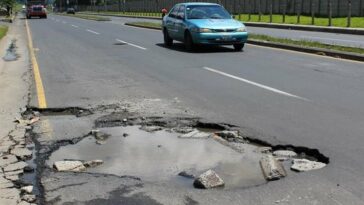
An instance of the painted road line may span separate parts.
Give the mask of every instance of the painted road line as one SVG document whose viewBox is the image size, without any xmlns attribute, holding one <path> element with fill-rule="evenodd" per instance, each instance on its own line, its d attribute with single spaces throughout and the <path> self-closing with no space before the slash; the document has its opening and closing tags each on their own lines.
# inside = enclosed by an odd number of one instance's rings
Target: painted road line
<svg viewBox="0 0 364 205">
<path fill-rule="evenodd" d="M 329 38 L 318 37 L 310 36 L 301 36 L 301 38 L 305 38 L 308 39 L 306 38 L 313 39 L 325 40 L 338 41 L 347 42 L 358 43 L 362 43 L 362 41 L 346 40 L 341 39 Z"/>
<path fill-rule="evenodd" d="M 116 41 L 127 44 L 128 45 L 138 48 L 143 50 L 147 50 L 148 49 L 134 44 L 123 41 L 119 39 L 116 39 Z"/>
<path fill-rule="evenodd" d="M 309 101 L 308 99 L 295 95 L 279 90 L 268 86 L 251 81 L 243 78 L 226 73 L 212 68 L 207 67 L 203 67 L 203 69 L 216 73 L 221 75 L 235 79 L 248 84 L 253 85 L 257 87 L 262 88 L 269 91 L 279 94 L 291 97 L 298 99 L 304 100 L 305 101 Z"/>
<path fill-rule="evenodd" d="M 92 30 L 87 29 L 86 31 L 87 31 L 94 34 L 98 35 L 101 34 L 97 32 Z"/>
<path fill-rule="evenodd" d="M 80 27 L 72 24 L 71 26 L 75 28 L 79 28 Z"/>
<path fill-rule="evenodd" d="M 32 66 L 33 70 L 36 88 L 38 100 L 38 104 L 39 108 L 46 108 L 47 106 L 44 88 L 42 81 L 38 63 L 36 59 L 36 57 L 34 51 L 32 37 L 30 29 L 29 30 L 28 20 L 26 20 L 25 23 L 26 23 L 26 27 L 28 38 L 28 45 L 30 56 Z"/>
</svg>

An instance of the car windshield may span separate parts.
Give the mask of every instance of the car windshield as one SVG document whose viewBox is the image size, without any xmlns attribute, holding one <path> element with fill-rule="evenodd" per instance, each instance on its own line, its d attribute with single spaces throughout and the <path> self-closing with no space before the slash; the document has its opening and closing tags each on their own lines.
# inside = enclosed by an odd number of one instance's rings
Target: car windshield
<svg viewBox="0 0 364 205">
<path fill-rule="evenodd" d="M 186 8 L 187 19 L 230 19 L 231 17 L 229 13 L 222 7 L 218 5 L 191 5 Z"/>
</svg>

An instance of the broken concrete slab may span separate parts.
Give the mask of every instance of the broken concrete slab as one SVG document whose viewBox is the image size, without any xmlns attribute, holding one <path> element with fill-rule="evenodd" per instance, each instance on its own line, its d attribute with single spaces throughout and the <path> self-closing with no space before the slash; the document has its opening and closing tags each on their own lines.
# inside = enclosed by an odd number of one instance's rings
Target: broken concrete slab
<svg viewBox="0 0 364 205">
<path fill-rule="evenodd" d="M 5 167 L 4 168 L 4 172 L 10 172 L 18 170 L 23 170 L 27 165 L 28 167 L 28 164 L 22 161 L 12 164 L 10 164 Z"/>
<path fill-rule="evenodd" d="M 179 136 L 179 138 L 189 138 L 202 139 L 206 139 L 210 137 L 212 135 L 209 133 L 203 132 L 197 131 L 199 130 L 195 130 L 193 131 Z"/>
<path fill-rule="evenodd" d="M 294 159 L 293 161 L 293 165 L 291 167 L 292 170 L 300 172 L 315 170 L 320 169 L 326 166 L 326 164 L 321 162 L 312 161 L 305 159 Z"/>
<path fill-rule="evenodd" d="M 80 161 L 56 161 L 58 162 L 54 162 L 54 168 L 58 171 L 71 171 L 78 172 L 86 170 L 86 168 L 82 162 Z"/>
<path fill-rule="evenodd" d="M 18 161 L 18 160 L 15 155 L 7 154 L 9 155 L 5 155 L 1 157 L 0 156 L 1 161 L 0 159 L 0 167 L 4 167 L 10 164 L 12 164 Z"/>
<path fill-rule="evenodd" d="M 4 176 L 5 178 L 13 182 L 15 182 L 19 181 L 19 175 L 10 175 L 8 176 Z"/>
<path fill-rule="evenodd" d="M 15 149 L 11 150 L 11 154 L 13 154 L 20 158 L 21 159 L 26 159 L 31 157 L 32 155 L 32 151 L 28 150 L 30 149 L 24 148 L 13 148 Z"/>
<path fill-rule="evenodd" d="M 220 178 L 216 172 L 212 170 L 208 170 L 202 174 L 196 179 L 195 180 L 193 184 L 195 188 L 208 189 L 212 188 L 221 187 L 225 185 L 224 181 Z"/>
<path fill-rule="evenodd" d="M 99 166 L 99 165 L 103 164 L 103 160 L 95 159 L 97 160 L 93 160 L 85 162 L 83 164 L 86 168 Z"/>
<path fill-rule="evenodd" d="M 237 131 L 221 131 L 219 132 L 215 132 L 215 134 L 221 137 L 226 140 L 231 141 L 237 138 L 243 138 L 239 136 L 239 132 Z"/>
<path fill-rule="evenodd" d="M 172 131 L 183 134 L 189 133 L 195 130 L 194 128 L 190 127 L 175 127 L 177 128 L 172 128 Z"/>
<path fill-rule="evenodd" d="M 22 201 L 17 204 L 19 205 L 33 205 L 31 203 L 24 201 Z"/>
<path fill-rule="evenodd" d="M 0 194 L 0 203 L 1 201 L 1 200 L 6 199 L 11 199 L 15 201 L 15 202 L 20 199 L 20 191 L 18 189 L 14 188 L 10 188 L 6 189 L 1 189 Z M 2 204 L 1 202 L 0 204 Z"/>
<path fill-rule="evenodd" d="M 33 191 L 33 187 L 34 186 L 31 185 L 27 186 L 21 187 L 21 191 L 26 193 L 31 194 Z"/>
<path fill-rule="evenodd" d="M 286 176 L 287 175 L 285 170 L 281 163 L 280 163 L 271 155 L 266 155 L 261 158 L 260 163 L 262 170 L 264 176 L 266 180 L 270 181 L 273 180 L 277 180 Z"/>
<path fill-rule="evenodd" d="M 289 150 L 277 150 L 273 152 L 273 155 L 280 158 L 290 158 L 297 157 L 297 153 L 293 151 Z"/>
<path fill-rule="evenodd" d="M 36 201 L 36 196 L 32 194 L 26 194 L 21 197 L 22 200 L 27 202 L 32 203 Z"/>
<path fill-rule="evenodd" d="M 258 147 L 256 150 L 256 152 L 261 153 L 267 154 L 272 152 L 272 148 L 270 147 Z"/>
<path fill-rule="evenodd" d="M 143 126 L 139 129 L 146 131 L 147 132 L 153 132 L 162 130 L 163 128 L 159 126 Z"/>
<path fill-rule="evenodd" d="M 19 170 L 9 172 L 5 172 L 5 177 L 9 177 L 10 176 L 22 174 L 24 173 L 23 169 L 19 169 Z"/>
<path fill-rule="evenodd" d="M 9 188 L 14 187 L 14 185 L 11 181 L 4 178 L 5 177 L 0 177 L 0 189 Z"/>
</svg>

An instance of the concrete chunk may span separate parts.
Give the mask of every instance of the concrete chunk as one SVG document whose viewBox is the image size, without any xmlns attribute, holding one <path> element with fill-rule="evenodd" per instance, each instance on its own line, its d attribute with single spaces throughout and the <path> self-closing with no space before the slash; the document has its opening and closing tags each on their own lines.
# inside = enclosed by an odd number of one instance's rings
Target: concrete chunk
<svg viewBox="0 0 364 205">
<path fill-rule="evenodd" d="M 28 164 L 22 161 L 12 164 L 8 165 L 5 167 L 4 168 L 4 172 L 9 172 L 19 170 L 23 170 L 27 165 L 28 167 Z"/>
<path fill-rule="evenodd" d="M 26 193 L 31 194 L 33 191 L 33 186 L 29 185 L 30 186 L 25 186 L 21 188 L 21 191 Z"/>
<path fill-rule="evenodd" d="M 15 155 L 5 155 L 1 157 L 0 156 L 1 161 L 0 159 L 0 167 L 2 167 L 6 166 L 10 164 L 12 164 L 18 161 Z"/>
<path fill-rule="evenodd" d="M 305 159 L 294 159 L 293 161 L 293 165 L 291 167 L 292 170 L 300 172 L 315 170 L 320 169 L 326 166 L 326 164 L 321 162 L 312 161 Z"/>
<path fill-rule="evenodd" d="M 100 165 L 103 164 L 103 160 L 95 159 L 97 160 L 86 161 L 88 162 L 83 163 L 84 166 L 88 168 L 91 167 L 95 167 Z"/>
<path fill-rule="evenodd" d="M 24 159 L 29 158 L 32 156 L 32 151 L 28 150 L 30 149 L 25 148 L 21 148 L 17 147 L 19 148 L 13 148 L 15 149 L 11 150 L 11 154 L 13 154 L 20 158 L 20 159 Z"/>
<path fill-rule="evenodd" d="M 286 172 L 283 166 L 271 155 L 266 155 L 261 158 L 260 163 L 264 177 L 269 181 L 273 180 L 277 180 L 286 176 Z"/>
<path fill-rule="evenodd" d="M 54 162 L 54 168 L 58 171 L 71 171 L 78 172 L 86 170 L 86 168 L 81 161 L 56 161 L 58 162 Z"/>
<path fill-rule="evenodd" d="M 273 155 L 278 157 L 283 158 L 281 157 L 290 158 L 297 157 L 297 153 L 293 151 L 287 150 L 277 150 L 273 152 Z"/>
<path fill-rule="evenodd" d="M 194 130 L 194 131 L 184 134 L 178 137 L 181 138 L 191 138 L 202 139 L 206 139 L 210 137 L 212 135 L 209 133 L 203 132 L 197 131 L 199 130 Z"/>
<path fill-rule="evenodd" d="M 195 178 L 194 184 L 193 184 L 195 188 L 209 189 L 212 188 L 224 186 L 224 182 L 217 174 L 217 173 L 212 170 L 208 170 L 202 174 L 196 179 Z"/>
</svg>

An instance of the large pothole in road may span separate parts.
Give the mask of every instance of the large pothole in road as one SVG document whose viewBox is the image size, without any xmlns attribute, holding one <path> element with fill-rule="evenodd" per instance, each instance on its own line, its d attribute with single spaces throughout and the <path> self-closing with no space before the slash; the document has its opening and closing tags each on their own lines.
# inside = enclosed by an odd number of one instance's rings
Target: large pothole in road
<svg viewBox="0 0 364 205">
<path fill-rule="evenodd" d="M 85 161 L 97 159 L 101 159 L 104 163 L 100 166 L 88 169 L 87 172 L 112 174 L 122 176 L 127 175 L 140 177 L 143 181 L 154 182 L 165 182 L 187 187 L 193 187 L 194 176 L 198 176 L 207 170 L 212 169 L 224 180 L 226 189 L 247 187 L 259 185 L 266 182 L 261 170 L 259 162 L 263 154 L 257 151 L 258 147 L 250 144 L 242 144 L 240 148 L 244 153 L 238 152 L 223 144 L 214 138 L 212 133 L 204 132 L 199 132 L 200 136 L 191 137 L 169 130 L 161 130 L 153 132 L 147 132 L 140 129 L 140 126 L 120 126 L 122 127 L 100 128 L 100 132 L 111 135 L 101 143 L 92 136 L 88 136 L 76 144 L 62 147 L 51 155 L 47 163 L 51 168 L 55 161 L 70 160 L 78 160 Z M 181 171 L 185 175 L 190 175 L 192 177 L 180 176 Z"/>
</svg>

